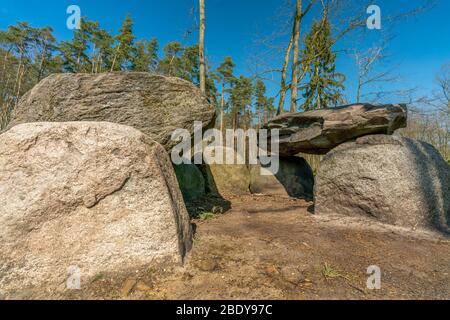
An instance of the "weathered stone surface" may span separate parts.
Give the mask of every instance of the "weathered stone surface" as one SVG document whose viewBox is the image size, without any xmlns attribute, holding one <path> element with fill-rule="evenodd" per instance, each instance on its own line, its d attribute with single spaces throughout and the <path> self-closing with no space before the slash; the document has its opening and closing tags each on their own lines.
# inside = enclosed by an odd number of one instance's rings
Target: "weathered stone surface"
<svg viewBox="0 0 450 320">
<path fill-rule="evenodd" d="M 251 178 L 250 187 L 250 191 L 254 194 L 274 195 L 312 200 L 313 198 L 314 175 L 312 170 L 306 160 L 300 157 L 281 157 L 279 160 L 279 168 L 278 173 L 274 175 L 271 172 L 260 165 L 252 165 L 250 172 Z M 267 175 L 261 175 L 261 169 L 266 171 Z"/>
<path fill-rule="evenodd" d="M 279 151 L 280 155 L 288 156 L 295 155 L 299 153 L 320 154 L 325 154 L 338 145 L 353 139 L 370 134 L 391 134 L 397 129 L 406 127 L 407 119 L 407 109 L 405 105 L 384 105 L 357 104 L 330 109 L 323 109 L 300 113 L 292 113 L 284 114 L 269 121 L 267 129 L 280 129 L 280 147 Z"/>
<path fill-rule="evenodd" d="M 206 188 L 205 185 L 205 181 L 202 173 L 196 165 L 192 164 L 183 164 L 179 165 L 174 165 L 175 172 L 177 177 L 180 188 L 184 198 L 187 201 L 194 200 L 200 198 L 205 195 Z"/>
<path fill-rule="evenodd" d="M 229 195 L 241 195 L 250 194 L 249 185 L 250 187 L 250 170 L 246 164 L 237 164 L 240 163 L 245 163 L 245 159 L 236 153 L 235 156 L 235 164 L 212 164 L 203 166 L 203 172 L 205 176 L 208 191 L 214 193 L 224 196 Z M 221 147 L 225 162 L 227 152 L 233 152 L 226 147 Z"/>
<path fill-rule="evenodd" d="M 79 267 L 81 274 L 81 284 L 100 273 L 115 272 L 137 268 L 161 262 L 180 264 L 191 246 L 191 230 L 189 218 L 173 170 L 171 161 L 163 147 L 136 129 L 111 123 L 73 122 L 69 123 L 34 123 L 18 125 L 0 135 L 0 297 L 26 297 L 30 294 L 45 294 L 45 290 L 62 290 L 66 288 L 67 271 L 70 266 Z"/>
<path fill-rule="evenodd" d="M 413 228 L 431 228 L 450 233 L 450 167 L 437 151 L 431 145 L 411 139 L 384 135 L 372 135 L 360 138 L 353 142 L 346 143 L 338 147 L 327 154 L 321 163 L 315 184 L 315 213 L 320 214 L 334 213 L 352 216 L 362 215 L 374 218 L 385 223 Z"/>
<path fill-rule="evenodd" d="M 249 188 L 250 182 L 250 171 L 246 165 L 214 165 L 216 164 L 208 166 L 211 173 L 212 183 L 213 184 L 211 188 L 212 189 L 216 188 L 219 194 L 223 196 L 230 195 L 241 195 L 250 194 Z"/>
<path fill-rule="evenodd" d="M 213 120 L 215 116 L 215 109 L 193 84 L 181 79 L 146 73 L 124 72 L 99 74 L 54 74 L 43 80 L 24 96 L 15 110 L 8 128 L 21 123 L 34 122 L 105 121 L 127 125 L 140 130 L 169 150 L 177 143 L 169 138 L 176 128 L 188 129 L 193 134 L 194 121 L 202 121 L 204 127 L 208 126 Z"/>
</svg>

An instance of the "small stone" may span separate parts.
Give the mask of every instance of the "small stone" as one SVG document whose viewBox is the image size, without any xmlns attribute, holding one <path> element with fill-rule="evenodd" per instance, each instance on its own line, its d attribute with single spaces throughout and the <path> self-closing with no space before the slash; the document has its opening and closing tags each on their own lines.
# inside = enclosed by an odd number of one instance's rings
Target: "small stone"
<svg viewBox="0 0 450 320">
<path fill-rule="evenodd" d="M 187 272 L 182 275 L 182 279 L 183 281 L 187 281 L 193 278 L 193 275 L 188 272 Z"/>
<path fill-rule="evenodd" d="M 274 266 L 270 266 L 266 267 L 266 273 L 271 274 L 279 274 L 279 273 L 278 269 Z"/>
<path fill-rule="evenodd" d="M 135 287 L 137 289 L 135 290 L 142 291 L 151 291 L 152 289 L 151 287 L 144 282 L 142 281 L 138 281 Z"/>
<path fill-rule="evenodd" d="M 283 267 L 281 270 L 281 274 L 284 280 L 291 283 L 296 284 L 301 282 L 305 279 L 304 278 L 301 274 L 297 268 L 293 267 Z"/>
<path fill-rule="evenodd" d="M 210 272 L 215 271 L 218 267 L 218 263 L 214 260 L 210 259 L 208 260 L 202 260 L 197 263 L 197 268 L 201 270 L 201 271 Z"/>
<path fill-rule="evenodd" d="M 121 292 L 121 297 L 125 298 L 128 297 L 131 292 L 134 288 L 137 282 L 137 280 L 136 279 L 128 278 L 124 283 L 120 292 Z"/>
</svg>

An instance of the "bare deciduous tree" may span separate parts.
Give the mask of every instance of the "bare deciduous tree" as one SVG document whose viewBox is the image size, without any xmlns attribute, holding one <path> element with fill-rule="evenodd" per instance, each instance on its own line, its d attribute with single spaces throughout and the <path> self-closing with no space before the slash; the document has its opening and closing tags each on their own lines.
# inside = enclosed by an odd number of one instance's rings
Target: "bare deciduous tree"
<svg viewBox="0 0 450 320">
<path fill-rule="evenodd" d="M 385 53 L 387 45 L 383 44 L 379 46 L 375 46 L 364 51 L 357 49 L 353 50 L 353 56 L 355 60 L 357 68 L 356 102 L 359 103 L 363 97 L 367 97 L 371 95 L 370 93 L 366 94 L 363 93 L 363 89 L 377 84 L 388 83 L 398 80 L 398 76 L 393 74 L 393 67 L 385 70 L 378 70 L 381 64 L 386 57 Z"/>
<path fill-rule="evenodd" d="M 206 72 L 205 49 L 205 0 L 199 0 L 200 8 L 200 23 L 199 56 L 200 81 L 200 89 L 203 94 L 206 94 Z"/>
<path fill-rule="evenodd" d="M 280 115 L 283 111 L 287 89 L 286 80 L 287 72 L 291 50 L 292 50 L 293 38 L 291 37 L 287 48 L 286 48 L 283 66 L 281 72 L 281 73 L 280 96 L 277 111 L 277 115 Z"/>
<path fill-rule="evenodd" d="M 296 11 L 294 21 L 293 33 L 292 37 L 293 47 L 292 68 L 291 89 L 291 95 L 290 112 L 296 112 L 297 108 L 298 84 L 298 68 L 299 52 L 300 30 L 302 11 L 302 7 L 303 3 L 302 0 L 296 0 Z"/>
</svg>

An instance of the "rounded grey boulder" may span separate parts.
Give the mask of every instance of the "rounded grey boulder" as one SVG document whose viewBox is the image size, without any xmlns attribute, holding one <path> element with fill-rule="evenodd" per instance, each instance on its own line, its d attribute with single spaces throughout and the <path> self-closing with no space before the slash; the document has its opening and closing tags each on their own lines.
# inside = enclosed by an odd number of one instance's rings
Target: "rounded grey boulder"
<svg viewBox="0 0 450 320">
<path fill-rule="evenodd" d="M 325 156 L 321 163 L 315 182 L 315 213 L 320 214 L 333 213 L 354 216 L 367 216 L 388 224 L 414 228 L 436 229 L 446 233 L 450 233 L 450 167 L 435 148 L 426 143 L 396 136 L 380 135 L 372 135 L 359 138 L 354 142 L 350 142 L 340 145 Z"/>
<path fill-rule="evenodd" d="M 192 83 L 178 78 L 139 72 L 117 72 L 100 74 L 54 74 L 44 79 L 40 82 L 21 99 L 12 116 L 8 129 L 20 123 L 41 122 L 100 121 L 106 121 L 130 126 L 138 129 L 165 147 L 168 152 L 178 143 L 170 139 L 175 129 L 188 129 L 192 135 L 194 128 L 194 121 L 201 121 L 204 127 L 210 126 L 215 117 L 215 109 Z"/>
</svg>

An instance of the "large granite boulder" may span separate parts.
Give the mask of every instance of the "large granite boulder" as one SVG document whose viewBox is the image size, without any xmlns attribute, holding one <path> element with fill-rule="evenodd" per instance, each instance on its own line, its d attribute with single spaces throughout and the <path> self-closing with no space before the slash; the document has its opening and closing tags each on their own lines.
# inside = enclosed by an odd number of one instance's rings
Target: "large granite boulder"
<svg viewBox="0 0 450 320">
<path fill-rule="evenodd" d="M 128 125 L 140 130 L 165 147 L 169 152 L 177 143 L 170 139 L 174 130 L 178 128 L 187 129 L 193 134 L 194 121 L 202 121 L 204 127 L 208 127 L 215 117 L 215 109 L 194 85 L 187 81 L 177 78 L 146 73 L 124 72 L 116 73 L 92 74 L 54 74 L 41 81 L 21 99 L 12 116 L 9 128 L 21 123 L 36 122 L 96 121 L 104 121 Z"/>
<path fill-rule="evenodd" d="M 191 247 L 191 228 L 189 219 L 168 154 L 162 146 L 134 128 L 111 123 L 81 122 L 66 123 L 34 123 L 19 125 L 0 135 L 0 298 L 25 298 L 35 295 L 44 297 L 47 290 L 65 290 L 68 270 L 77 270 L 81 276 L 81 286 L 99 273 L 128 271 L 158 263 L 179 265 Z"/>
<path fill-rule="evenodd" d="M 280 155 L 288 156 L 295 155 L 299 153 L 318 154 L 325 154 L 338 145 L 353 139 L 370 134 L 391 134 L 397 129 L 406 127 L 407 121 L 407 110 L 405 105 L 382 105 L 356 104 L 354 105 L 344 106 L 331 109 L 323 109 L 299 113 L 287 113 L 270 120 L 266 127 L 268 129 L 280 129 L 280 142 L 279 151 Z"/>
<path fill-rule="evenodd" d="M 431 228 L 450 233 L 450 166 L 431 145 L 411 139 L 384 135 L 373 135 L 360 138 L 353 142 L 346 143 L 329 152 L 322 161 L 315 181 L 315 213 L 320 214 L 336 213 L 351 216 L 367 216 L 388 224 L 403 226 L 410 228 Z"/>
<path fill-rule="evenodd" d="M 251 180 L 250 183 L 250 191 L 254 194 L 259 194 L 279 196 L 298 198 L 304 199 L 309 201 L 313 199 L 314 174 L 311 168 L 305 159 L 300 157 L 281 157 L 279 160 L 279 171 L 275 174 L 260 164 L 251 166 L 250 173 Z"/>
</svg>

